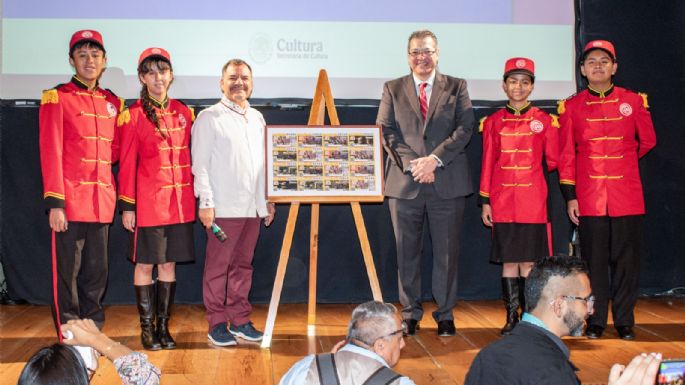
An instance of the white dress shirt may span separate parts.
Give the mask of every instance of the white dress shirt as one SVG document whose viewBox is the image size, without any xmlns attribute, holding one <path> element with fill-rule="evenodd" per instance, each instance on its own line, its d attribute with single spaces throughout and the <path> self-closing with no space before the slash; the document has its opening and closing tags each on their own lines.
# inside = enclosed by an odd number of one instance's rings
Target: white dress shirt
<svg viewBox="0 0 685 385">
<path fill-rule="evenodd" d="M 299 385 L 303 384 L 308 373 L 310 367 L 316 356 L 312 354 L 307 356 L 295 363 L 281 379 L 278 385 Z M 385 366 L 389 367 L 382 357 L 370 350 L 349 343 L 339 350 L 341 351 L 348 351 L 362 355 L 373 359 Z M 415 383 L 408 377 L 403 376 L 399 378 L 400 382 L 400 385 L 415 385 Z"/>
<path fill-rule="evenodd" d="M 427 80 L 421 80 L 415 76 L 412 72 L 412 76 L 415 84 L 415 88 L 417 96 L 419 96 L 420 88 L 420 83 L 427 83 L 425 90 L 426 95 L 427 99 L 427 106 L 430 106 L 430 100 L 433 86 L 436 74 L 435 69 L 431 74 Z"/>
<path fill-rule="evenodd" d="M 427 80 L 421 80 L 415 76 L 412 72 L 413 81 L 414 79 L 416 93 L 419 98 L 420 96 L 420 84 L 427 83 L 425 90 L 427 101 L 427 107 L 431 106 L 430 105 L 430 100 L 433 86 L 436 74 L 435 69 L 431 74 Z M 444 165 L 441 159 L 437 155 L 432 154 L 428 155 L 433 158 L 437 161 L 439 167 L 443 167 Z M 410 166 L 406 169 L 411 172 L 412 167 Z"/>
<path fill-rule="evenodd" d="M 265 157 L 264 153 L 265 121 L 261 113 L 247 104 L 245 110 L 223 96 L 220 102 L 200 112 L 192 128 L 191 147 L 195 194 L 199 199 L 199 208 L 214 208 L 216 218 L 245 218 L 264 217 L 268 215 L 265 192 Z"/>
</svg>

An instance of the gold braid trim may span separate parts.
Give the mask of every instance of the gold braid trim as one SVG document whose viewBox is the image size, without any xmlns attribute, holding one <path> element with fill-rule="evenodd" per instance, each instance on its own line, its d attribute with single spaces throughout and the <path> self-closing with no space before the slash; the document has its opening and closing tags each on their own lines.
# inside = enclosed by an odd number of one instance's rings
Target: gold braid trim
<svg viewBox="0 0 685 385">
<path fill-rule="evenodd" d="M 558 116 L 554 114 L 550 114 L 551 118 L 552 119 L 551 124 L 553 127 L 560 128 L 560 124 L 558 120 Z"/>
<path fill-rule="evenodd" d="M 559 115 L 565 113 L 565 100 L 562 100 L 557 102 L 558 106 L 557 107 L 557 111 Z"/>
<path fill-rule="evenodd" d="M 481 133 L 483 132 L 484 124 L 484 123 L 487 118 L 488 117 L 484 117 L 480 119 L 478 132 Z"/>
<path fill-rule="evenodd" d="M 56 89 L 51 89 L 43 92 L 41 100 L 41 105 L 46 104 L 55 104 L 59 102 L 59 98 L 58 93 Z"/>
<path fill-rule="evenodd" d="M 124 109 L 119 115 L 117 121 L 117 126 L 122 126 L 130 121 L 131 118 L 129 109 Z"/>
<path fill-rule="evenodd" d="M 642 97 L 643 103 L 643 105 L 645 109 L 649 109 L 648 99 L 648 95 L 645 93 L 637 93 Z"/>
<path fill-rule="evenodd" d="M 195 113 L 194 108 L 190 107 L 189 108 L 191 115 L 191 122 L 194 122 L 196 118 L 196 117 Z"/>
</svg>

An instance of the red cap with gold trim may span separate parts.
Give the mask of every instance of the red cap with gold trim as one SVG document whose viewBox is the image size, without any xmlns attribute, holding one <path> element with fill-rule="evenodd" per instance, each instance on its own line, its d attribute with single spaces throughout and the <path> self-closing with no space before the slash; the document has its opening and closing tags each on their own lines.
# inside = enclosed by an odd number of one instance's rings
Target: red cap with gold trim
<svg viewBox="0 0 685 385">
<path fill-rule="evenodd" d="M 141 54 L 139 58 L 138 65 L 139 65 L 146 59 L 152 57 L 158 57 L 163 59 L 171 63 L 170 54 L 165 49 L 156 47 L 151 47 L 144 50 Z"/>
<path fill-rule="evenodd" d="M 102 35 L 98 31 L 92 30 L 82 30 L 75 32 L 72 36 L 69 45 L 70 52 L 75 45 L 81 42 L 87 41 L 96 43 L 104 49 L 104 45 Z"/>
<path fill-rule="evenodd" d="M 507 60 L 505 64 L 504 73 L 503 77 L 505 79 L 510 75 L 514 73 L 522 73 L 530 76 L 534 79 L 535 66 L 534 61 L 528 58 L 520 57 L 515 57 Z"/>
<path fill-rule="evenodd" d="M 616 55 L 614 45 L 610 42 L 606 40 L 593 40 L 585 45 L 583 52 L 584 59 L 587 53 L 595 49 L 600 49 L 606 52 L 611 55 L 612 60 L 616 60 Z"/>
</svg>

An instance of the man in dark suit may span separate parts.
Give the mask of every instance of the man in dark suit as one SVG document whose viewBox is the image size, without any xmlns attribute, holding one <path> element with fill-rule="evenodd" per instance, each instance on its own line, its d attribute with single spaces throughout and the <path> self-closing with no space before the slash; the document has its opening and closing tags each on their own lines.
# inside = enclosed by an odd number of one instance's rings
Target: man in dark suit
<svg viewBox="0 0 685 385">
<path fill-rule="evenodd" d="M 445 336 L 455 335 L 452 311 L 457 302 L 457 269 L 460 235 L 466 196 L 473 193 L 465 149 L 471 137 L 474 121 L 472 107 L 464 80 L 441 74 L 437 70 L 439 51 L 436 36 L 429 30 L 421 30 L 410 34 L 408 46 L 408 60 L 412 74 L 386 82 L 376 122 L 383 127 L 384 147 L 387 152 L 385 194 L 389 199 L 389 205 L 396 241 L 399 276 L 399 289 L 403 319 L 409 336 L 414 334 L 423 315 L 421 300 L 421 260 L 424 223 L 427 216 L 433 248 L 432 292 L 439 308 L 432 315 L 438 324 L 438 335 Z"/>
</svg>

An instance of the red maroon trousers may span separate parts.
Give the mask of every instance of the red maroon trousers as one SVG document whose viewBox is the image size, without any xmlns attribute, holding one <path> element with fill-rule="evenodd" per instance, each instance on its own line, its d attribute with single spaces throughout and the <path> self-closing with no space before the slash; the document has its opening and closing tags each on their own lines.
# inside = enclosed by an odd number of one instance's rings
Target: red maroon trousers
<svg viewBox="0 0 685 385">
<path fill-rule="evenodd" d="M 206 257 L 203 278 L 203 297 L 209 329 L 212 330 L 216 325 L 227 321 L 235 325 L 241 325 L 250 321 L 251 306 L 248 300 L 249 292 L 251 288 L 253 271 L 252 260 L 260 229 L 260 218 L 216 218 L 215 222 L 229 237 L 223 244 L 214 235 L 211 230 L 207 230 L 208 238 L 206 250 Z"/>
</svg>

